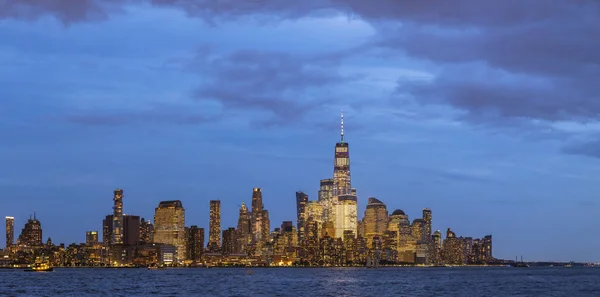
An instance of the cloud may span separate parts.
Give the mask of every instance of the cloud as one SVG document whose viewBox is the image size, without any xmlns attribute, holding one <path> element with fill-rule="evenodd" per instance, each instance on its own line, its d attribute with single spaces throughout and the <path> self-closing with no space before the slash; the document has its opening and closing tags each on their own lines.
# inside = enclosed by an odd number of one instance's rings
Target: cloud
<svg viewBox="0 0 600 297">
<path fill-rule="evenodd" d="M 116 4 L 117 1 L 107 0 L 109 1 L 81 0 L 0 0 L 0 19 L 11 18 L 29 20 L 34 20 L 47 15 L 54 16 L 62 22 L 66 24 L 79 22 L 90 21 L 104 20 L 108 18 L 109 12 L 113 11 L 105 4 Z"/>
<path fill-rule="evenodd" d="M 137 123 L 153 123 L 151 122 L 184 125 L 194 125 L 217 121 L 221 117 L 217 115 L 209 115 L 197 114 L 192 112 L 173 109 L 167 110 L 154 109 L 149 111 L 127 112 L 116 112 L 112 111 L 100 112 L 72 113 L 61 117 L 60 119 L 72 123 L 91 126 L 118 126 Z"/>
<path fill-rule="evenodd" d="M 589 157 L 600 158 L 600 138 L 585 142 L 572 143 L 566 146 L 561 151 L 568 154 L 576 155 L 580 155 Z"/>
<path fill-rule="evenodd" d="M 195 98 L 200 101 L 215 101 L 222 105 L 226 110 L 256 110 L 266 112 L 261 122 L 262 125 L 275 125 L 296 122 L 302 119 L 310 112 L 337 101 L 327 94 L 332 91 L 333 87 L 352 80 L 354 78 L 344 76 L 337 71 L 337 64 L 334 60 L 317 57 L 303 57 L 277 52 L 247 51 L 239 51 L 218 55 L 202 49 L 188 68 L 197 73 L 201 81 L 194 93 Z"/>
</svg>

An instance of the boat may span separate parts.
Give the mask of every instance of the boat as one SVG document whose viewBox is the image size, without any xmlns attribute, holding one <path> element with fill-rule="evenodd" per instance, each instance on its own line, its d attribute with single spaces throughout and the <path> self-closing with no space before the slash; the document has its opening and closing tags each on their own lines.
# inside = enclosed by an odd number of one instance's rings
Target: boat
<svg viewBox="0 0 600 297">
<path fill-rule="evenodd" d="M 23 271 L 30 272 L 49 272 L 54 271 L 54 268 L 50 266 L 47 262 L 36 262 L 29 268 L 28 268 Z"/>
<path fill-rule="evenodd" d="M 569 263 L 563 266 L 566 268 L 572 268 L 573 267 L 572 263 Z"/>
<path fill-rule="evenodd" d="M 160 266 L 155 263 L 150 265 L 146 268 L 149 270 L 153 270 L 164 269 L 166 268 L 164 266 Z"/>
<path fill-rule="evenodd" d="M 522 261 L 518 262 L 516 257 L 514 264 L 513 262 L 512 267 L 521 268 L 528 268 L 529 266 L 530 265 L 523 261 L 523 256 L 521 256 L 521 260 Z"/>
</svg>

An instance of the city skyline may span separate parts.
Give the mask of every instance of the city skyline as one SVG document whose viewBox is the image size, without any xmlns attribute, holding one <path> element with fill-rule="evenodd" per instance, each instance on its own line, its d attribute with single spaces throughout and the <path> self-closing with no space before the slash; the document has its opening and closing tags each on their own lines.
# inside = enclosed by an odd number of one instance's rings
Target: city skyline
<svg viewBox="0 0 600 297">
<path fill-rule="evenodd" d="M 597 197 L 600 168 L 597 84 L 600 44 L 594 37 L 600 22 L 600 3 L 592 1 L 559 1 L 542 5 L 512 1 L 491 2 L 459 1 L 452 5 L 436 0 L 429 7 L 409 1 L 384 0 L 368 7 L 356 0 L 331 0 L 283 3 L 265 0 L 263 6 L 248 5 L 235 8 L 216 1 L 203 2 L 203 6 L 185 6 L 185 1 L 127 1 L 127 5 L 98 0 L 73 8 L 51 1 L 10 1 L 0 15 L 0 106 L 0 133 L 6 141 L 0 149 L 1 216 L 13 216 L 16 236 L 35 209 L 44 229 L 44 243 L 49 235 L 54 242 L 85 242 L 87 230 L 102 232 L 101 220 L 114 212 L 112 190 L 125 189 L 122 213 L 152 219 L 159 201 L 181 200 L 186 210 L 186 225 L 204 228 L 208 240 L 209 200 L 220 200 L 222 230 L 235 226 L 242 201 L 250 209 L 252 189 L 260 187 L 272 228 L 284 221 L 296 221 L 296 192 L 301 191 L 317 201 L 322 179 L 332 178 L 332 145 L 339 140 L 339 110 L 345 110 L 345 137 L 352 146 L 352 188 L 357 188 L 359 217 L 363 215 L 370 196 L 384 202 L 390 212 L 400 208 L 412 219 L 420 216 L 423 207 L 433 210 L 433 231 L 451 228 L 458 236 L 494 234 L 494 257 L 509 259 L 523 255 L 526 260 L 599 261 L 600 239 L 591 236 L 600 222 Z M 573 240 L 584 238 L 582 244 L 572 245 Z"/>
</svg>

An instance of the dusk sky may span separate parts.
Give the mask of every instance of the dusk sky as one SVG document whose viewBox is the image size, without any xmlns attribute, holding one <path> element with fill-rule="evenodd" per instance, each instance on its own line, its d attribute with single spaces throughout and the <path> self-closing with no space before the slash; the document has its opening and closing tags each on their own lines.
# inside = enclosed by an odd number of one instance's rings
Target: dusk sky
<svg viewBox="0 0 600 297">
<path fill-rule="evenodd" d="M 339 139 L 340 110 L 345 111 L 345 138 L 350 144 L 352 183 L 357 190 L 361 219 L 369 196 L 385 202 L 389 212 L 402 208 L 413 221 L 425 206 L 433 211 L 433 228 L 443 232 L 450 227 L 459 237 L 493 235 L 494 257 L 507 259 L 599 261 L 600 191 L 600 2 L 591 0 L 566 1 L 318 0 L 0 0 L 0 209 L 0 216 L 15 216 L 16 237 L 34 208 L 42 224 L 44 241 L 50 236 L 55 243 L 85 242 L 85 231 L 100 230 L 103 217 L 112 213 L 112 190 L 124 188 L 124 212 L 152 219 L 159 200 L 181 200 L 186 211 L 186 224 L 208 228 L 209 199 L 222 200 L 222 229 L 236 225 L 240 203 L 251 204 L 252 187 L 261 187 L 273 228 L 296 218 L 295 191 L 304 191 L 315 201 L 320 180 L 333 176 L 334 145 Z"/>
</svg>

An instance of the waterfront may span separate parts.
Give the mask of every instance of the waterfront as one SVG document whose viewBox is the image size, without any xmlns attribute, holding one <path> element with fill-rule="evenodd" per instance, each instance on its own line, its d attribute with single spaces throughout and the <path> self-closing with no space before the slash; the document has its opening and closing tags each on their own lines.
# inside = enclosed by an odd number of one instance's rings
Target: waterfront
<svg viewBox="0 0 600 297">
<path fill-rule="evenodd" d="M 600 296 L 600 268 L 575 268 L 569 269 L 560 267 L 520 268 L 490 267 L 455 267 L 450 268 L 382 268 L 378 269 L 356 268 L 316 268 L 312 269 L 292 268 L 268 269 L 255 268 L 207 269 L 173 269 L 157 270 L 135 269 L 65 269 L 57 268 L 55 272 L 45 273 L 30 273 L 19 270 L 0 270 L 0 296 L 193 296 L 570 296 Z"/>
</svg>

